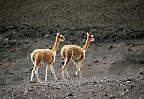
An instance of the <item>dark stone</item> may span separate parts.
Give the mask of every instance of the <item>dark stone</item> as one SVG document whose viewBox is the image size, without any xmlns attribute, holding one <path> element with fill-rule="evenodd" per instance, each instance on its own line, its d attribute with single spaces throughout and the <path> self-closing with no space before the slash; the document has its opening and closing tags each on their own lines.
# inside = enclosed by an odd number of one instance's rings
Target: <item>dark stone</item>
<svg viewBox="0 0 144 99">
<path fill-rule="evenodd" d="M 73 96 L 73 94 L 71 93 L 69 94 L 67 95 L 69 96 Z"/>
<path fill-rule="evenodd" d="M 140 75 L 144 75 L 144 72 L 140 72 Z"/>
</svg>

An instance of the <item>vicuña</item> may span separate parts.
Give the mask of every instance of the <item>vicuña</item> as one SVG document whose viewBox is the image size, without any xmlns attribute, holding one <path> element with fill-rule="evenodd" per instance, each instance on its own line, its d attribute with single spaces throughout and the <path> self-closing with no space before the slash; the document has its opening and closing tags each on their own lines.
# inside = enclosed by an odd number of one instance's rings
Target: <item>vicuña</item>
<svg viewBox="0 0 144 99">
<path fill-rule="evenodd" d="M 69 74 L 67 70 L 68 65 L 70 62 L 70 60 L 73 60 L 77 68 L 77 70 L 74 75 L 75 77 L 78 73 L 79 71 L 80 78 L 83 78 L 81 70 L 82 64 L 85 57 L 86 50 L 87 50 L 90 44 L 90 43 L 94 41 L 94 36 L 90 33 L 87 32 L 87 39 L 83 47 L 81 48 L 80 46 L 74 45 L 65 45 L 61 50 L 61 56 L 63 57 L 64 61 L 64 65 L 62 67 L 62 77 L 64 80 L 65 76 L 64 78 L 64 74 L 65 72 L 67 76 L 70 80 L 70 78 Z"/>
<path fill-rule="evenodd" d="M 57 79 L 55 72 L 52 65 L 54 63 L 56 54 L 58 48 L 60 43 L 63 41 L 64 41 L 65 38 L 59 33 L 57 33 L 57 34 L 54 45 L 52 49 L 35 49 L 31 54 L 31 59 L 33 63 L 34 66 L 32 70 L 31 77 L 31 81 L 33 81 L 33 78 L 34 74 L 35 74 L 38 81 L 38 82 L 42 82 L 41 81 L 38 74 L 38 70 L 41 64 L 42 63 L 43 63 L 47 64 L 45 72 L 45 81 L 47 81 L 48 72 L 49 68 L 50 70 L 53 74 L 55 79 Z"/>
</svg>

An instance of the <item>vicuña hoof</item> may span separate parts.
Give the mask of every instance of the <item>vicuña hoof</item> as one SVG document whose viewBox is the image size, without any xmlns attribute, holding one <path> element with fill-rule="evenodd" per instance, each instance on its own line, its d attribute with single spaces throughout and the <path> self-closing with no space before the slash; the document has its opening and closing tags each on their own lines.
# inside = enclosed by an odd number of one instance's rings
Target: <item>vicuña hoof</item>
<svg viewBox="0 0 144 99">
<path fill-rule="evenodd" d="M 76 77 L 78 75 L 75 74 L 72 76 Z"/>
<path fill-rule="evenodd" d="M 83 75 L 82 77 L 79 78 L 84 79 Z"/>
<path fill-rule="evenodd" d="M 37 82 L 35 81 L 30 81 L 31 84 L 32 82 L 32 84 Z"/>
</svg>

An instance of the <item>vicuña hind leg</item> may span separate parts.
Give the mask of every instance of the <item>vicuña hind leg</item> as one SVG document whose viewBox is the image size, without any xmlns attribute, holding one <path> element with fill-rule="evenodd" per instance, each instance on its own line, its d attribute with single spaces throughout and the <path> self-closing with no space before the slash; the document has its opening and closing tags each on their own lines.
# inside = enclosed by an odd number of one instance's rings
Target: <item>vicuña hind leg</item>
<svg viewBox="0 0 144 99">
<path fill-rule="evenodd" d="M 76 62 L 74 61 L 77 68 L 77 70 L 74 75 L 75 77 L 78 73 L 79 71 L 80 78 L 83 78 L 81 70 L 82 65 L 82 61 Z"/>
<path fill-rule="evenodd" d="M 31 74 L 31 83 L 33 81 L 33 77 L 35 73 L 36 68 L 37 66 L 35 64 Z"/>
<path fill-rule="evenodd" d="M 80 78 L 83 78 L 81 69 L 82 67 L 82 62 L 83 61 L 79 62 L 78 63 L 79 69 L 78 67 Z"/>
<path fill-rule="evenodd" d="M 30 81 L 32 82 L 33 81 L 33 77 L 35 72 L 36 71 L 32 70 L 31 77 Z"/>
<path fill-rule="evenodd" d="M 73 60 L 77 68 L 77 71 L 75 72 L 74 77 L 78 74 L 78 63 L 77 62 Z"/>
<path fill-rule="evenodd" d="M 71 77 L 69 75 L 67 68 L 66 66 L 66 74 L 69 80 Z"/>
<path fill-rule="evenodd" d="M 36 65 L 35 64 L 31 74 L 31 81 L 33 81 L 33 77 L 35 73 L 37 78 L 37 79 L 40 83 L 40 79 L 38 75 L 38 66 Z"/>
<path fill-rule="evenodd" d="M 52 65 L 50 65 L 50 69 L 52 73 L 53 74 L 55 79 L 57 80 L 57 78 L 54 70 Z"/>
<path fill-rule="evenodd" d="M 67 61 L 66 60 L 62 68 L 62 78 L 65 79 L 64 74 L 65 69 L 67 65 Z"/>
<path fill-rule="evenodd" d="M 72 48 L 68 48 L 70 49 L 65 50 L 65 54 L 61 56 L 65 56 L 63 57 L 64 59 L 64 64 L 62 68 L 62 76 L 63 80 L 65 78 L 64 75 L 65 70 L 67 75 L 70 79 L 69 73 L 68 75 L 67 67 L 69 63 L 72 58 L 72 52 L 73 52 Z"/>
<path fill-rule="evenodd" d="M 45 72 L 45 81 L 47 81 L 48 71 L 49 69 L 49 65 L 47 65 Z"/>
<path fill-rule="evenodd" d="M 35 72 L 38 82 L 42 83 L 41 82 L 41 81 L 38 74 L 38 67 Z"/>
<path fill-rule="evenodd" d="M 62 78 L 65 79 L 64 74 L 65 70 L 67 74 L 68 77 L 67 67 L 68 63 L 69 63 L 70 59 L 69 60 L 67 59 L 66 59 L 64 64 L 62 68 Z"/>
</svg>

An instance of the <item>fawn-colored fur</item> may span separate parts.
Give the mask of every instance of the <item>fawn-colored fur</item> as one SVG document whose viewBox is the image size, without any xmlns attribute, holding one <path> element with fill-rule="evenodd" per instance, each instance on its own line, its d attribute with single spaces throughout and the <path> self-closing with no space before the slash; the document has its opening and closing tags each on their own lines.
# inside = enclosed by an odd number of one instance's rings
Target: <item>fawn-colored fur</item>
<svg viewBox="0 0 144 99">
<path fill-rule="evenodd" d="M 55 74 L 55 72 L 52 65 L 54 63 L 57 50 L 59 46 L 60 42 L 64 41 L 65 38 L 61 35 L 58 33 L 57 34 L 56 39 L 54 45 L 52 49 L 35 49 L 31 54 L 31 59 L 33 63 L 34 66 L 31 74 L 31 81 L 33 81 L 33 78 L 34 74 L 35 74 L 38 81 L 41 82 L 41 81 L 38 75 L 38 70 L 41 64 L 42 63 L 48 64 L 47 65 L 45 73 L 45 81 L 47 81 L 48 69 L 50 69 L 53 74 L 56 80 L 57 78 Z"/>
<path fill-rule="evenodd" d="M 64 64 L 62 68 L 62 76 L 63 80 L 65 78 L 64 76 L 64 72 L 66 72 L 67 77 L 70 78 L 70 77 L 67 70 L 68 65 L 70 62 L 70 60 L 73 60 L 77 68 L 77 70 L 74 75 L 76 76 L 78 73 L 79 71 L 80 78 L 83 78 L 81 70 L 82 64 L 83 61 L 85 57 L 85 53 L 90 44 L 90 42 L 93 42 L 94 40 L 94 36 L 91 34 L 87 32 L 87 39 L 83 47 L 81 48 L 80 46 L 74 45 L 65 45 L 61 50 L 61 56 L 62 56 L 64 60 Z"/>
</svg>

